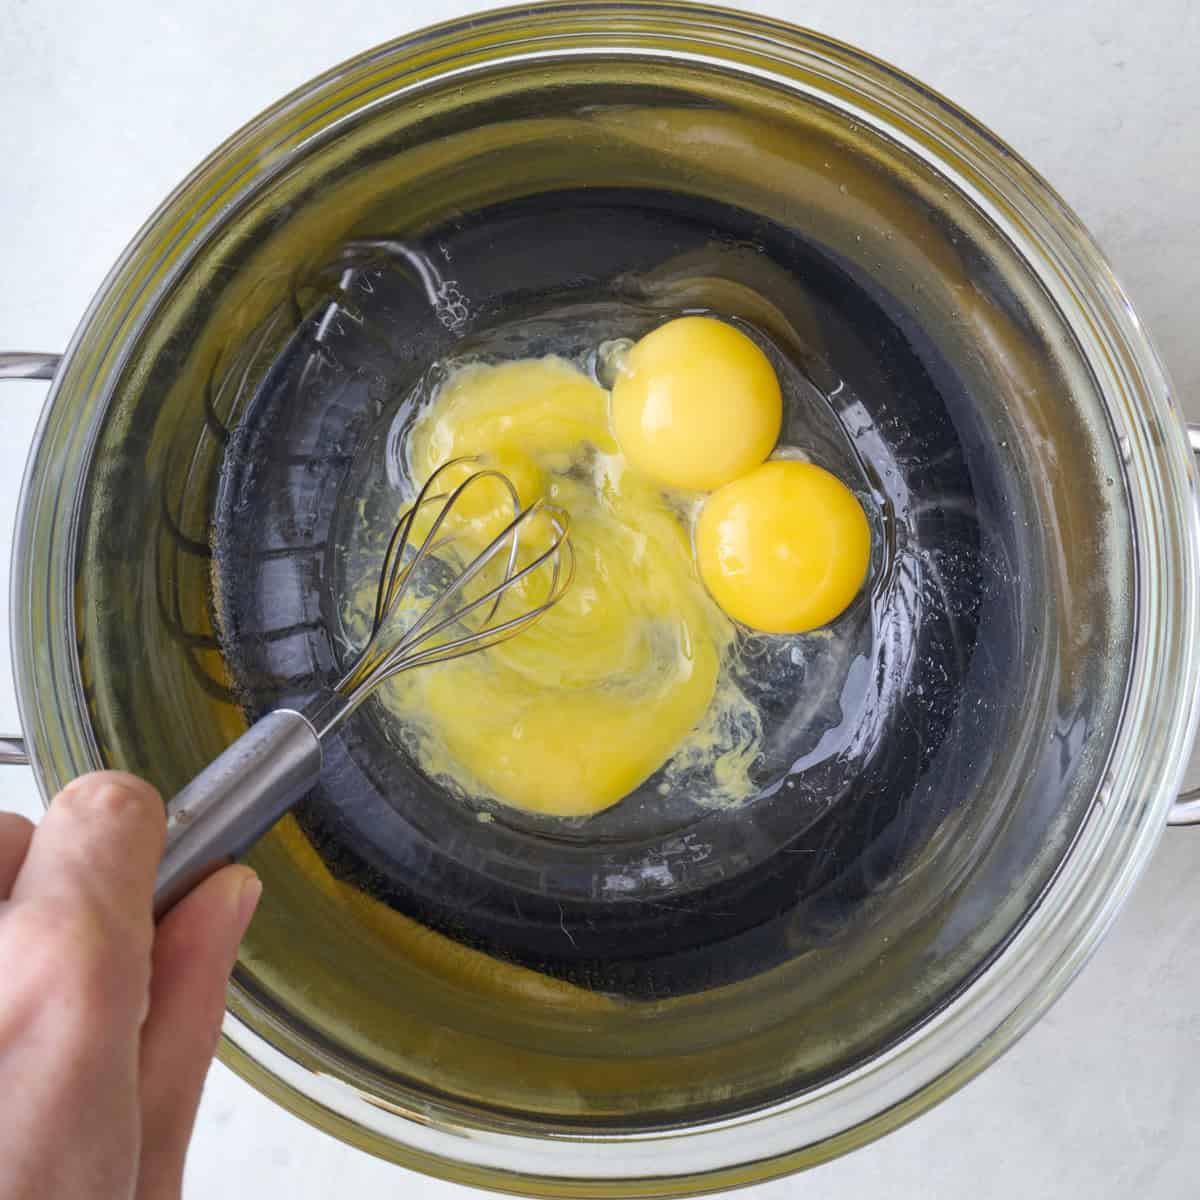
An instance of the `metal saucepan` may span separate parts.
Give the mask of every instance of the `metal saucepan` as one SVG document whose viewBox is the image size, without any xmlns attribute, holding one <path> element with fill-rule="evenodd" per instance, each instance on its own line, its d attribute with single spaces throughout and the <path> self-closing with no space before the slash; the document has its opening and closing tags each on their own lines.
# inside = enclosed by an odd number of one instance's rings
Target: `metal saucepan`
<svg viewBox="0 0 1200 1200">
<path fill-rule="evenodd" d="M 44 793 L 101 764 L 132 768 L 171 795 L 269 706 L 304 704 L 338 667 L 338 569 L 349 501 L 380 476 L 371 449 L 404 432 L 425 368 L 450 353 L 511 351 L 516 327 L 639 332 L 672 311 L 709 307 L 757 327 L 787 359 L 793 437 L 858 464 L 871 486 L 878 545 L 870 595 L 854 610 L 855 652 L 839 658 L 814 643 L 774 702 L 759 798 L 732 815 L 642 797 L 585 828 L 556 828 L 480 809 L 446 793 L 397 750 L 385 714 L 366 705 L 328 748 L 323 783 L 251 852 L 266 892 L 236 970 L 220 1055 L 244 1077 L 318 1126 L 370 1151 L 462 1182 L 550 1196 L 682 1195 L 761 1179 L 823 1160 L 889 1130 L 966 1082 L 1046 1010 L 1096 946 L 1168 824 L 1200 820 L 1197 796 L 1176 797 L 1196 723 L 1200 570 L 1193 451 L 1157 356 L 1097 247 L 1050 188 L 990 133 L 917 83 L 855 50 L 771 21 L 675 3 L 579 3 L 487 14 L 379 47 L 305 86 L 237 133 L 169 197 L 112 270 L 63 356 L 4 355 L 0 376 L 51 381 L 23 489 L 14 555 L 12 632 L 25 747 Z M 11 737 L 0 748 L 8 762 L 27 752 Z"/>
</svg>

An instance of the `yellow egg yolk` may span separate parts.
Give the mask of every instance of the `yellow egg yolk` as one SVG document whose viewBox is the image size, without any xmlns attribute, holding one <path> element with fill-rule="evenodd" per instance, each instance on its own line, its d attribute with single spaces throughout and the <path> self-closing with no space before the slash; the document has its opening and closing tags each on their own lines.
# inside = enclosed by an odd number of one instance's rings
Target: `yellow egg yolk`
<svg viewBox="0 0 1200 1200">
<path fill-rule="evenodd" d="M 774 633 L 801 633 L 826 625 L 843 612 L 864 584 L 870 559 L 870 529 L 863 509 L 851 491 L 831 473 L 809 462 L 771 461 L 722 487 L 707 499 L 696 527 L 696 554 L 701 575 L 712 596 L 729 616 L 757 630 Z"/>
<path fill-rule="evenodd" d="M 751 338 L 732 326 L 709 317 L 684 317 L 667 322 L 638 341 L 620 361 L 612 389 L 612 423 L 621 450 L 632 465 L 658 484 L 688 490 L 712 490 L 763 463 L 779 436 L 782 414 L 781 388 L 771 362 Z"/>
<path fill-rule="evenodd" d="M 454 468 L 455 480 L 478 467 L 498 467 L 511 476 L 526 504 L 542 495 L 568 512 L 577 573 L 563 599 L 532 627 L 489 651 L 401 675 L 381 689 L 381 701 L 398 716 L 422 769 L 469 795 L 483 795 L 526 810 L 559 816 L 585 816 L 615 804 L 671 759 L 688 772 L 689 793 L 701 802 L 735 802 L 753 793 L 748 772 L 757 755 L 760 730 L 756 711 L 721 671 L 723 655 L 735 634 L 698 579 L 686 526 L 678 510 L 653 482 L 626 468 L 609 428 L 607 392 L 567 361 L 549 357 L 459 368 L 450 375 L 411 429 L 407 445 L 411 477 L 422 482 L 446 461 L 471 455 L 475 462 Z M 464 514 L 470 554 L 512 518 L 512 502 L 503 486 L 480 484 Z M 363 613 L 371 613 L 379 557 L 361 563 L 362 586 L 347 627 L 363 633 Z M 706 798 L 697 790 L 699 777 L 710 781 Z M 536 602 L 537 585 L 531 581 L 527 595 Z"/>
</svg>

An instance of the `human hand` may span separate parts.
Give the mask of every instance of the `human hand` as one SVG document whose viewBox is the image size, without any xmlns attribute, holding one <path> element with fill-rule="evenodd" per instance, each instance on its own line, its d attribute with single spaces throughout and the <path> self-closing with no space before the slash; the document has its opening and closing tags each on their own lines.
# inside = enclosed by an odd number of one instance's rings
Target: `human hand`
<svg viewBox="0 0 1200 1200">
<path fill-rule="evenodd" d="M 179 1200 L 184 1160 L 203 1084 L 219 1033 L 228 976 L 262 887 L 248 867 L 227 867 L 205 881 L 155 925 L 151 916 L 154 879 L 165 836 L 164 806 L 154 788 L 130 774 L 102 772 L 78 778 L 57 795 L 38 828 L 19 815 L 0 813 L 0 1155 L 0 1200 Z"/>
</svg>

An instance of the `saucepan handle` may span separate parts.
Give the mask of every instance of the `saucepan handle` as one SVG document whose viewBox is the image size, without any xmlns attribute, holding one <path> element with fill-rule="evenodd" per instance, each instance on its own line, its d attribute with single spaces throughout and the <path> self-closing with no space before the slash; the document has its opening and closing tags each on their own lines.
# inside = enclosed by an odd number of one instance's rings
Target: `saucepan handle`
<svg viewBox="0 0 1200 1200">
<path fill-rule="evenodd" d="M 1168 818 L 1168 824 L 1174 826 L 1180 826 L 1200 824 L 1200 787 L 1195 787 L 1180 793 L 1175 802 Z"/>
<path fill-rule="evenodd" d="M 62 355 L 42 353 L 0 353 L 0 380 L 53 380 Z M 27 765 L 29 760 L 23 739 L 18 735 L 0 734 L 0 765 Z"/>
</svg>

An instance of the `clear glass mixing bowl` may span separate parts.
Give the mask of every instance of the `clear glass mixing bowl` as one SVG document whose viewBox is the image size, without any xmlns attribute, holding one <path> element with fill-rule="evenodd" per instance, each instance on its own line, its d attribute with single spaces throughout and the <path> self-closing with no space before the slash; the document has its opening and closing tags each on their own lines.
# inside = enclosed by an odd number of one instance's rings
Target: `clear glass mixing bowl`
<svg viewBox="0 0 1200 1200">
<path fill-rule="evenodd" d="M 923 560 L 944 599 L 971 591 L 970 639 L 954 642 L 959 679 L 933 746 L 917 746 L 927 722 L 910 726 L 904 800 L 860 837 L 850 903 L 839 881 L 789 874 L 758 923 L 702 947 L 714 976 L 660 996 L 529 962 L 409 908 L 346 864 L 339 832 L 376 810 L 338 815 L 335 795 L 282 822 L 252 853 L 266 894 L 236 971 L 220 1056 L 246 1079 L 316 1125 L 376 1154 L 465 1183 L 548 1196 L 664 1196 L 731 1187 L 813 1164 L 882 1134 L 952 1092 L 1010 1044 L 1068 984 L 1129 892 L 1163 828 L 1192 740 L 1197 672 L 1197 524 L 1190 453 L 1159 362 L 1097 248 L 1052 190 L 993 136 L 930 91 L 858 51 L 775 22 L 676 3 L 560 4 L 489 14 L 427 31 L 360 56 L 296 92 L 232 137 L 165 202 L 114 269 L 79 328 L 55 379 L 25 483 L 14 565 L 14 649 L 24 728 L 44 791 L 102 763 L 140 770 L 170 795 L 237 734 L 274 693 L 230 651 L 220 539 L 273 530 L 317 548 L 299 494 L 319 495 L 357 450 L 355 425 L 333 419 L 356 403 L 386 408 L 388 380 L 351 372 L 325 406 L 273 409 L 275 457 L 246 450 L 270 423 L 254 408 L 299 338 L 315 371 L 338 363 L 322 337 L 365 305 L 358 253 L 381 255 L 424 296 L 441 332 L 396 341 L 388 353 L 411 364 L 466 320 L 447 240 L 483 213 L 551 198 L 662 196 L 738 214 L 731 261 L 748 245 L 809 286 L 823 270 L 890 317 L 901 350 L 928 375 L 931 401 L 891 396 L 892 342 L 853 341 L 791 301 L 789 327 L 806 329 L 814 384 L 872 459 L 936 416 L 947 445 L 895 459 L 908 484 L 949 453 L 972 497 L 973 578 L 946 581 L 952 560 Z M 295 641 L 299 683 L 326 668 L 309 635 L 330 623 L 320 557 L 255 542 L 259 649 Z M 228 498 L 233 461 L 243 476 L 283 465 L 305 477 L 247 516 Z M 935 549 L 962 516 L 944 497 L 905 519 Z M 839 355 L 866 364 L 851 404 L 819 376 Z M 454 811 L 429 794 L 428 848 L 459 837 Z M 518 886 L 536 894 L 536 841 L 507 861 Z M 771 948 L 752 968 L 730 962 L 757 936 Z M 720 281 L 727 308 L 747 294 L 733 267 Z M 362 762 L 341 746 L 347 789 Z M 272 605 L 312 604 L 284 622 Z M 555 262 L 537 264 L 552 293 Z"/>
</svg>

